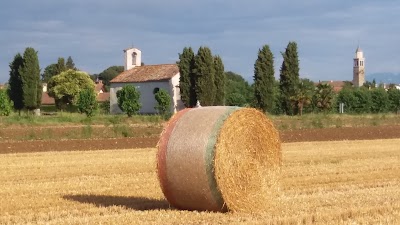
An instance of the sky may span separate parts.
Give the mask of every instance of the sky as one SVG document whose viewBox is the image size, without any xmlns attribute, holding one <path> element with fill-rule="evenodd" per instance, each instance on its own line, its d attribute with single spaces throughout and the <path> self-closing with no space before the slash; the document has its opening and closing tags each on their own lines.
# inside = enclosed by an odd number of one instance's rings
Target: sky
<svg viewBox="0 0 400 225">
<path fill-rule="evenodd" d="M 400 23 L 398 17 L 400 10 L 400 2 L 396 0 L 367 0 L 361 1 L 335 0 L 304 0 L 300 1 L 286 0 L 275 1 L 265 0 L 228 1 L 224 0 L 115 0 L 111 1 L 107 0 L 2 0 L 0 6 L 0 83 L 7 82 L 9 77 L 9 64 L 17 53 L 23 54 L 25 48 L 32 47 L 37 50 L 41 69 L 57 61 L 58 57 L 72 57 L 77 68 L 92 74 L 99 73 L 110 66 L 124 64 L 123 50 L 133 46 L 142 50 L 142 61 L 146 64 L 156 64 L 175 63 L 184 47 L 191 47 L 196 51 L 201 46 L 208 46 L 214 55 L 222 56 L 226 71 L 232 71 L 241 75 L 248 81 L 252 81 L 254 73 L 254 64 L 259 49 L 264 45 L 269 45 L 274 57 L 275 77 L 279 78 L 279 70 L 282 63 L 282 55 L 289 41 L 297 42 L 300 65 L 300 77 L 314 80 L 352 80 L 353 59 L 358 45 L 364 50 L 366 75 L 381 72 L 400 73 Z"/>
</svg>

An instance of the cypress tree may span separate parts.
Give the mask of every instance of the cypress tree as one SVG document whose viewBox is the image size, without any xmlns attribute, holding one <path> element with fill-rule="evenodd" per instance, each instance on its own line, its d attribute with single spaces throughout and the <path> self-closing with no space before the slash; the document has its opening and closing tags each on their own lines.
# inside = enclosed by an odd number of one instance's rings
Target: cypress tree
<svg viewBox="0 0 400 225">
<path fill-rule="evenodd" d="M 65 65 L 67 71 L 69 69 L 76 70 L 77 70 L 71 56 L 69 56 Z"/>
<path fill-rule="evenodd" d="M 56 75 L 58 75 L 67 70 L 65 63 L 65 59 L 62 57 L 58 58 L 58 59 L 56 67 L 56 72 L 55 70 Z"/>
<path fill-rule="evenodd" d="M 179 83 L 180 89 L 181 99 L 186 107 L 192 107 L 196 105 L 197 97 L 196 99 L 195 82 L 195 77 L 193 73 L 194 61 L 194 53 L 191 47 L 187 48 L 186 46 L 183 50 L 182 54 L 179 54 L 179 60 L 177 63 L 179 68 L 180 74 L 180 85 Z"/>
<path fill-rule="evenodd" d="M 197 100 L 200 100 L 201 105 L 206 106 L 211 106 L 214 104 L 215 96 L 215 72 L 213 58 L 211 51 L 208 47 L 200 47 L 196 56 L 194 60 L 194 72 L 196 79 L 195 83 Z"/>
<path fill-rule="evenodd" d="M 299 62 L 298 57 L 297 46 L 296 42 L 289 42 L 286 49 L 284 53 L 281 53 L 283 57 L 283 60 L 280 72 L 280 88 L 282 96 L 282 108 L 285 113 L 291 115 L 295 114 L 295 106 L 291 104 L 291 99 L 296 95 L 296 91 L 299 80 Z"/>
<path fill-rule="evenodd" d="M 15 55 L 14 60 L 9 64 L 10 69 L 9 86 L 8 93 L 10 100 L 12 100 L 14 104 L 14 109 L 19 111 L 19 113 L 24 108 L 23 95 L 23 91 L 22 87 L 23 85 L 21 75 L 19 71 L 19 69 L 23 64 L 23 60 L 22 56 L 18 53 L 19 54 Z"/>
<path fill-rule="evenodd" d="M 29 47 L 25 49 L 23 57 L 23 63 L 19 70 L 22 80 L 23 102 L 26 109 L 31 110 L 38 109 L 41 104 L 41 100 L 42 90 L 40 78 L 40 71 L 38 58 L 37 53 L 33 48 Z"/>
<path fill-rule="evenodd" d="M 254 65 L 254 89 L 255 103 L 255 107 L 263 111 L 273 112 L 275 104 L 275 96 L 276 98 L 275 89 L 274 66 L 273 55 L 268 45 L 264 45 L 258 52 L 258 57 Z"/>
<path fill-rule="evenodd" d="M 214 59 L 215 79 L 214 81 L 216 89 L 215 96 L 214 105 L 224 105 L 225 101 L 225 88 L 226 78 L 224 70 L 224 66 L 222 60 L 220 56 L 215 56 Z"/>
</svg>

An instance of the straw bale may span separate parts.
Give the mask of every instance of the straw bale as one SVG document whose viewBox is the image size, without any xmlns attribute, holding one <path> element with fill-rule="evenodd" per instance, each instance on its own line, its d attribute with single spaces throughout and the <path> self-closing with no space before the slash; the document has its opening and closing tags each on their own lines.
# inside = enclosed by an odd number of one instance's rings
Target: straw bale
<svg viewBox="0 0 400 225">
<path fill-rule="evenodd" d="M 254 109 L 217 106 L 187 109 L 176 114 L 169 122 L 162 134 L 158 145 L 157 164 L 157 169 L 161 187 L 164 194 L 171 205 L 177 208 L 191 210 L 256 212 L 262 210 L 264 205 L 268 205 L 268 201 L 272 201 L 274 191 L 278 185 L 279 167 L 281 163 L 281 154 L 279 134 L 264 114 Z"/>
<path fill-rule="evenodd" d="M 251 212 L 259 212 L 265 210 L 270 205 L 277 193 L 279 186 L 279 177 L 281 162 L 281 144 L 278 133 L 269 119 L 262 113 L 254 109 L 243 109 L 236 111 L 230 115 L 224 123 L 220 131 L 216 145 L 215 161 L 214 163 L 216 180 L 225 202 L 230 211 Z"/>
</svg>

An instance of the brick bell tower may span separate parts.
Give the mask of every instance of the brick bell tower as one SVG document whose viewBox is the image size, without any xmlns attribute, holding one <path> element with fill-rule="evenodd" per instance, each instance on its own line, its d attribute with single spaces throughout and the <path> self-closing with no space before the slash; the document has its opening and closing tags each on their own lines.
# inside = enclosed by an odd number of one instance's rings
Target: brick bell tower
<svg viewBox="0 0 400 225">
<path fill-rule="evenodd" d="M 365 59 L 363 55 L 363 52 L 359 46 L 358 46 L 356 50 L 355 57 L 353 60 L 353 85 L 356 87 L 361 87 L 365 82 Z"/>
</svg>

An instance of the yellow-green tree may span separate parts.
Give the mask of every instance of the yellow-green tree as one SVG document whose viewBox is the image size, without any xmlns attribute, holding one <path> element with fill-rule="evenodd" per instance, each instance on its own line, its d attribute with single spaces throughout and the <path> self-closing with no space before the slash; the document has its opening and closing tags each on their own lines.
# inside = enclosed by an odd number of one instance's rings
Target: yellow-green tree
<svg viewBox="0 0 400 225">
<path fill-rule="evenodd" d="M 77 99 L 80 92 L 84 89 L 89 89 L 94 90 L 95 85 L 88 74 L 84 72 L 72 70 L 68 70 L 58 75 L 52 77 L 49 81 L 48 85 L 49 91 L 48 90 L 49 96 L 54 97 L 58 108 L 61 109 L 65 109 L 69 105 L 76 105 Z"/>
</svg>

